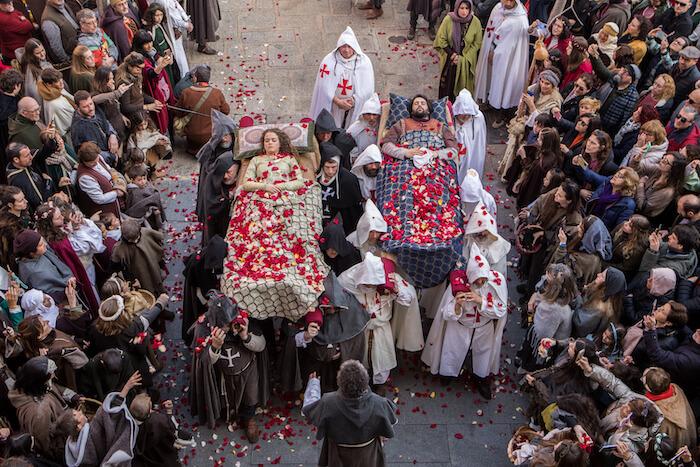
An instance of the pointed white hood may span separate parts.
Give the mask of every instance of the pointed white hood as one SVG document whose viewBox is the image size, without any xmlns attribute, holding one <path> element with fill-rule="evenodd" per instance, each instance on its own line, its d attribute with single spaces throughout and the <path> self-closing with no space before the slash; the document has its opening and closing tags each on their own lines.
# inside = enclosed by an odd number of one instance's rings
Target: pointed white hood
<svg viewBox="0 0 700 467">
<path fill-rule="evenodd" d="M 358 56 L 364 54 L 361 48 L 354 32 L 350 26 L 347 26 L 345 30 L 340 36 L 337 42 L 336 46 L 336 50 L 343 45 L 349 45 L 355 52 Z"/>
<path fill-rule="evenodd" d="M 365 204 L 364 212 L 357 224 L 356 231 L 347 236 L 347 240 L 351 242 L 356 248 L 360 248 L 367 242 L 370 231 L 375 231 L 385 233 L 388 231 L 388 226 L 381 213 L 376 206 L 371 200 L 367 200 Z"/>
<path fill-rule="evenodd" d="M 378 94 L 374 93 L 368 100 L 366 100 L 362 107 L 361 111 L 361 115 L 370 114 L 381 115 L 381 103 Z"/>
<path fill-rule="evenodd" d="M 468 260 L 467 269 L 466 269 L 468 281 L 473 284 L 479 278 L 490 278 L 490 265 L 485 257 L 476 245 L 472 244 Z"/>
<path fill-rule="evenodd" d="M 455 116 L 460 115 L 464 115 L 477 116 L 481 113 L 469 90 L 463 89 L 457 97 L 453 106 L 453 112 Z"/>
<path fill-rule="evenodd" d="M 460 185 L 460 198 L 463 203 L 474 205 L 478 203 L 483 203 L 491 215 L 495 217 L 497 213 L 497 206 L 493 196 L 484 189 L 479 175 L 477 171 L 473 169 L 469 169 L 466 174 Z M 470 212 L 466 212 L 466 214 L 470 214 Z"/>
<path fill-rule="evenodd" d="M 479 202 L 469 217 L 465 227 L 464 235 L 477 234 L 486 231 L 494 237 L 499 237 L 497 230 L 497 225 L 495 220 L 489 212 L 483 202 Z"/>
<path fill-rule="evenodd" d="M 382 162 L 382 155 L 379 147 L 375 144 L 371 144 L 361 153 L 355 161 L 351 169 L 351 171 L 358 179 L 363 197 L 366 199 L 371 199 L 371 191 L 375 190 L 377 177 L 372 178 L 366 175 L 363 170 L 363 166 L 371 163 Z"/>
</svg>

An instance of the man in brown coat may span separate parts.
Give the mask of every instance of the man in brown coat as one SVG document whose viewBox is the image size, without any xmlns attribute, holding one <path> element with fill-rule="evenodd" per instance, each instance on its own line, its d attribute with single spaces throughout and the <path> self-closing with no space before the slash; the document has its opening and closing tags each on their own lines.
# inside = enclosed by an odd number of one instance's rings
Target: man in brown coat
<svg viewBox="0 0 700 467">
<path fill-rule="evenodd" d="M 195 69 L 193 75 L 194 85 L 183 90 L 176 107 L 192 111 L 191 118 L 184 131 L 187 139 L 187 151 L 191 154 L 195 154 L 211 137 L 212 131 L 211 110 L 215 109 L 227 115 L 229 114 L 230 108 L 222 92 L 218 89 L 210 86 L 209 82 L 211 71 L 208 66 L 202 65 Z M 182 117 L 189 114 L 183 111 L 177 111 L 175 116 Z"/>
</svg>

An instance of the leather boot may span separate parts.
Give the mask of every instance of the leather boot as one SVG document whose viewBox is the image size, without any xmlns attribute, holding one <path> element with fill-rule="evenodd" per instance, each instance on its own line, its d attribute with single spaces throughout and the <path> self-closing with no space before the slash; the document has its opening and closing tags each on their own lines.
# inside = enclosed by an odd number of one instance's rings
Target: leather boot
<svg viewBox="0 0 700 467">
<path fill-rule="evenodd" d="M 257 443 L 259 439 L 260 432 L 258 427 L 253 417 L 247 421 L 245 432 L 246 432 L 246 437 L 250 443 Z"/>
<path fill-rule="evenodd" d="M 407 37 L 408 40 L 414 40 L 416 35 L 416 27 L 412 26 L 411 26 L 408 34 Z"/>
<path fill-rule="evenodd" d="M 365 18 L 369 20 L 380 18 L 383 14 L 383 9 L 379 8 L 372 8 L 368 13 Z"/>
<path fill-rule="evenodd" d="M 359 10 L 369 10 L 374 8 L 374 4 L 372 0 L 370 0 L 365 3 L 360 4 L 355 7 Z"/>
</svg>

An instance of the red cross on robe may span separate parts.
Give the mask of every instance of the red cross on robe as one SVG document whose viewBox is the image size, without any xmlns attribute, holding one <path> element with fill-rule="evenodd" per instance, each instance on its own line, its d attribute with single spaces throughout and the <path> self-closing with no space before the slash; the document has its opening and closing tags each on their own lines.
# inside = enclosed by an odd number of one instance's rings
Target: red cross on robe
<svg viewBox="0 0 700 467">
<path fill-rule="evenodd" d="M 346 92 L 353 89 L 353 86 L 348 84 L 350 80 L 343 78 L 337 87 L 342 90 L 341 91 L 341 95 L 345 96 L 345 95 L 349 94 Z"/>
<path fill-rule="evenodd" d="M 324 77 L 324 75 L 329 75 L 330 73 L 329 68 L 328 70 L 327 64 L 324 63 L 322 67 L 319 71 L 320 75 L 320 79 Z"/>
</svg>

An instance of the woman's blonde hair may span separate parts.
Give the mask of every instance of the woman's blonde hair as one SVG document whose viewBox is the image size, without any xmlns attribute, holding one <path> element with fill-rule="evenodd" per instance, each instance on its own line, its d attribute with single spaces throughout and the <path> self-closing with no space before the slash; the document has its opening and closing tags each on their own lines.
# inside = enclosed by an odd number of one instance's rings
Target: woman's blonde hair
<svg viewBox="0 0 700 467">
<path fill-rule="evenodd" d="M 665 73 L 660 75 L 656 78 L 662 78 L 664 82 L 663 90 L 662 92 L 661 99 L 668 100 L 672 98 L 675 94 L 676 88 L 675 82 L 671 75 Z"/>
<path fill-rule="evenodd" d="M 584 105 L 590 106 L 593 110 L 592 109 L 592 113 L 597 113 L 601 106 L 601 102 L 598 99 L 590 97 L 584 97 L 579 101 L 579 106 Z"/>
<path fill-rule="evenodd" d="M 666 132 L 664 127 L 659 120 L 651 120 L 641 125 L 640 131 L 654 137 L 653 145 L 659 145 L 666 141 Z"/>
<path fill-rule="evenodd" d="M 83 45 L 77 45 L 73 51 L 71 61 L 71 74 L 86 74 L 94 75 L 95 71 L 95 67 L 88 67 L 85 62 L 84 55 L 87 53 L 93 54 L 92 53 L 89 48 Z"/>
<path fill-rule="evenodd" d="M 578 294 L 578 290 L 576 284 L 576 279 L 572 270 L 566 264 L 555 263 L 548 266 L 546 270 L 551 280 L 548 279 L 543 289 L 540 293 L 544 301 L 555 302 L 561 305 L 568 305 Z"/>
<path fill-rule="evenodd" d="M 624 183 L 620 190 L 620 194 L 624 196 L 633 196 L 636 194 L 638 185 L 640 179 L 638 173 L 630 167 L 623 167 L 618 170 L 622 175 Z"/>
<path fill-rule="evenodd" d="M 106 336 L 114 336 L 119 334 L 125 330 L 131 323 L 133 316 L 124 308 L 123 301 L 116 298 L 121 296 L 114 295 L 106 299 L 100 304 L 99 311 L 99 315 L 95 323 L 96 329 L 102 334 Z M 122 313 L 115 319 L 110 321 L 106 321 L 100 317 L 104 316 L 108 319 L 118 313 Z"/>
</svg>

